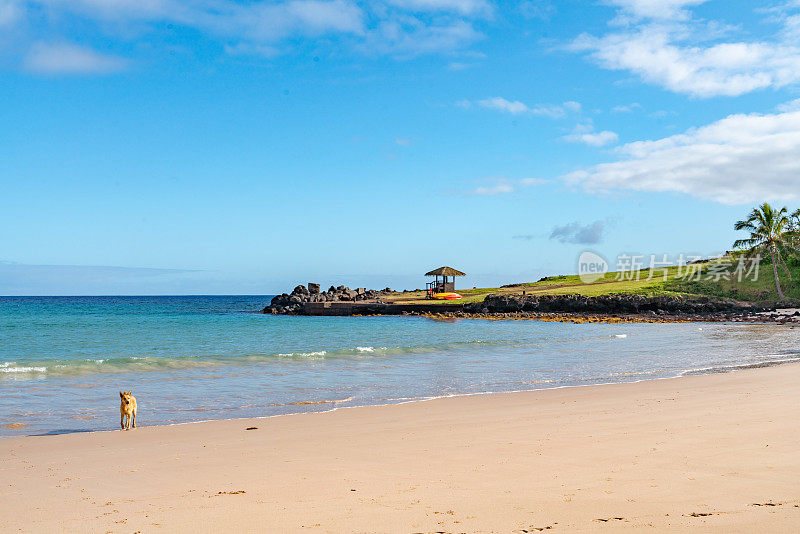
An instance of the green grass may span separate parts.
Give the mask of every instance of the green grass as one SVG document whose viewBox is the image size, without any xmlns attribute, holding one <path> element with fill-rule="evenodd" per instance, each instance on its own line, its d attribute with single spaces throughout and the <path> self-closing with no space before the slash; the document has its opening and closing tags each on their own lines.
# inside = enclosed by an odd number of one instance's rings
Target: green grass
<svg viewBox="0 0 800 534">
<path fill-rule="evenodd" d="M 736 279 L 735 264 L 701 263 L 682 268 L 673 267 L 651 270 L 646 269 L 632 273 L 606 273 L 601 279 L 589 284 L 584 284 L 577 275 L 554 276 L 535 282 L 515 284 L 509 287 L 491 288 L 456 289 L 464 298 L 458 301 L 438 301 L 426 300 L 424 291 L 395 294 L 387 299 L 391 302 L 409 304 L 433 303 L 446 305 L 480 302 L 489 294 L 502 294 L 519 295 L 523 293 L 535 295 L 554 295 L 575 294 L 590 296 L 624 293 L 640 294 L 646 296 L 679 296 L 692 297 L 707 296 L 753 302 L 776 302 L 777 296 L 771 263 L 765 260 L 759 267 L 759 272 L 756 281 L 744 276 L 741 281 Z M 782 287 L 787 298 L 800 301 L 800 266 L 792 266 L 792 283 L 783 272 L 780 277 Z M 731 279 L 714 276 L 718 272 L 727 273 Z"/>
<path fill-rule="evenodd" d="M 740 281 L 734 276 L 729 279 L 709 280 L 707 276 L 701 276 L 701 280 L 691 279 L 671 279 L 665 285 L 665 289 L 676 292 L 707 295 L 743 301 L 756 302 L 774 302 L 778 300 L 778 296 L 771 263 L 768 259 L 759 264 L 758 278 L 745 277 Z M 800 266 L 794 265 L 789 267 L 792 277 L 792 282 L 783 270 L 779 268 L 779 278 L 784 295 L 789 300 L 800 301 Z M 704 266 L 703 274 L 708 275 L 708 267 Z"/>
</svg>

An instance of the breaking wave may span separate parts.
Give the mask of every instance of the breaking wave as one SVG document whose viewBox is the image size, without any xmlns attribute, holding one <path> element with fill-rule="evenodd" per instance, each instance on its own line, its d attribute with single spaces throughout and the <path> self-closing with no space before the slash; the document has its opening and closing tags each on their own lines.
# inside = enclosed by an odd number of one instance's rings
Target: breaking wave
<svg viewBox="0 0 800 534">
<path fill-rule="evenodd" d="M 387 347 L 363 346 L 322 350 L 312 350 L 243 355 L 216 355 L 136 356 L 109 356 L 102 358 L 53 358 L 22 361 L 0 362 L 0 380 L 12 378 L 36 378 L 42 375 L 55 376 L 89 375 L 134 372 L 155 372 L 209 367 L 234 366 L 283 361 L 299 363 L 335 359 L 361 360 L 395 356 L 479 349 L 488 345 L 503 346 L 522 345 L 518 340 L 498 341 L 474 340 L 434 345 L 401 346 Z"/>
</svg>

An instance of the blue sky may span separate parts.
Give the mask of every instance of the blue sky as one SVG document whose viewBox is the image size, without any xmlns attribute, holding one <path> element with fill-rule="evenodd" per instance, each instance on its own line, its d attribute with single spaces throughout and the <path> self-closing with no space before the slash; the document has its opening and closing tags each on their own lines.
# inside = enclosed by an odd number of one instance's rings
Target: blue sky
<svg viewBox="0 0 800 534">
<path fill-rule="evenodd" d="M 466 286 L 537 280 L 542 275 L 575 272 L 579 252 L 592 249 L 612 260 L 619 254 L 714 254 L 727 249 L 736 237 L 731 224 L 759 201 L 800 206 L 800 1 L 643 0 L 494 2 L 487 0 L 290 0 L 285 2 L 214 0 L 0 0 L 0 294 L 272 293 L 305 281 L 405 288 L 421 287 L 427 270 L 445 264 L 467 271 Z"/>
</svg>

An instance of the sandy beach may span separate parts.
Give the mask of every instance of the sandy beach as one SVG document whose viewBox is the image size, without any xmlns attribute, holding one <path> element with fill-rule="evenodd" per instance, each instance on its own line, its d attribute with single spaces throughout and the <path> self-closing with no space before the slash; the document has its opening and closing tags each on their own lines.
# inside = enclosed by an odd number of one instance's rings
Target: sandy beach
<svg viewBox="0 0 800 534">
<path fill-rule="evenodd" d="M 243 531 L 262 532 L 614 532 L 618 531 L 795 532 L 800 528 L 800 364 L 790 364 L 730 373 L 623 384 L 450 398 L 388 406 L 344 409 L 332 412 L 247 420 L 232 420 L 147 428 L 147 412 L 139 413 L 142 426 L 136 430 L 0 439 L 0 531 L 180 532 Z"/>
</svg>

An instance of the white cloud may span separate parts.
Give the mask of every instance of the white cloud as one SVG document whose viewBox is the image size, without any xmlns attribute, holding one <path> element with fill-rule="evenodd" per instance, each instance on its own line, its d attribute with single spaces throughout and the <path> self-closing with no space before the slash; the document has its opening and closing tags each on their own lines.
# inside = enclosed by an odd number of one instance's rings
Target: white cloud
<svg viewBox="0 0 800 534">
<path fill-rule="evenodd" d="M 480 106 L 489 109 L 491 109 L 512 114 L 526 114 L 546 116 L 553 118 L 557 118 L 565 116 L 567 112 L 580 112 L 581 106 L 578 102 L 568 101 L 560 105 L 540 105 L 532 107 L 518 100 L 508 100 L 502 97 L 492 97 L 475 102 Z M 457 103 L 460 107 L 470 107 L 472 103 L 463 100 Z"/>
<path fill-rule="evenodd" d="M 787 201 L 800 199 L 800 111 L 775 114 L 732 115 L 703 127 L 658 140 L 629 143 L 616 150 L 622 159 L 567 174 L 563 178 L 569 183 L 578 185 L 590 192 L 608 192 L 618 190 L 629 190 L 649 192 L 678 192 L 731 205 L 769 201 Z"/>
<path fill-rule="evenodd" d="M 598 147 L 618 142 L 618 136 L 615 132 L 609 131 L 604 131 L 596 132 L 591 122 L 577 125 L 571 134 L 564 136 L 563 139 L 569 142 L 586 144 L 586 145 Z"/>
<path fill-rule="evenodd" d="M 492 98 L 481 100 L 477 103 L 486 108 L 493 109 L 513 114 L 524 113 L 530 111 L 530 108 L 525 104 L 519 101 L 510 101 L 501 97 L 492 97 Z"/>
<path fill-rule="evenodd" d="M 284 4 L 286 12 L 292 20 L 291 22 L 297 26 L 313 33 L 323 33 L 331 31 L 349 33 L 359 33 L 363 31 L 362 11 L 357 5 L 345 0 L 333 0 L 329 1 L 313 0 L 295 0 Z"/>
<path fill-rule="evenodd" d="M 566 139 L 572 142 L 577 142 L 592 146 L 599 147 L 618 142 L 618 135 L 613 131 L 604 131 L 580 134 L 574 134 L 566 136 Z"/>
<path fill-rule="evenodd" d="M 426 23 L 414 17 L 402 17 L 397 19 L 387 20 L 381 23 L 373 30 L 369 32 L 362 48 L 365 53 L 375 53 L 390 54 L 401 57 L 409 57 L 461 48 L 481 38 L 481 34 L 475 30 L 470 23 L 462 20 L 433 24 Z"/>
<path fill-rule="evenodd" d="M 388 0 L 392 4 L 409 10 L 422 11 L 453 11 L 464 15 L 489 14 L 493 11 L 490 3 L 485 0 Z"/>
<path fill-rule="evenodd" d="M 540 19 L 548 22 L 557 12 L 557 8 L 548 0 L 526 0 L 519 3 L 519 9 L 523 16 L 530 19 Z"/>
<path fill-rule="evenodd" d="M 156 22 L 167 21 L 206 31 L 216 35 L 247 39 L 276 40 L 292 34 L 319 35 L 329 32 L 362 33 L 364 13 L 352 0 L 290 0 L 283 2 L 267 2 L 261 1 L 242 3 L 230 0 L 28 0 L 32 4 L 37 4 L 47 8 L 53 13 L 70 12 L 79 14 L 89 19 L 102 20 L 113 20 L 125 23 L 135 22 Z"/>
<path fill-rule="evenodd" d="M 485 186 L 481 186 L 477 187 L 471 191 L 471 194 L 476 195 L 493 195 L 510 193 L 514 191 L 514 187 L 509 183 L 505 183 L 501 182 L 493 185 Z"/>
<path fill-rule="evenodd" d="M 635 102 L 628 105 L 619 105 L 612 108 L 611 113 L 631 113 L 636 110 L 642 109 L 641 105 Z"/>
<path fill-rule="evenodd" d="M 91 49 L 64 43 L 55 44 L 41 43 L 34 43 L 24 61 L 25 68 L 34 73 L 51 75 L 66 74 L 104 74 L 124 70 L 128 64 L 127 60 L 118 57 L 100 54 Z"/>
<path fill-rule="evenodd" d="M 394 140 L 397 145 L 407 147 L 411 145 L 412 143 L 411 139 L 398 137 Z"/>
<path fill-rule="evenodd" d="M 476 187 L 468 192 L 469 195 L 487 196 L 492 195 L 507 194 L 515 192 L 520 188 L 535 186 L 547 183 L 547 180 L 536 178 L 526 178 L 516 180 L 501 176 L 499 177 L 488 178 L 481 181 L 488 183 L 487 184 Z"/>
<path fill-rule="evenodd" d="M 82 23 L 94 23 L 109 35 L 117 32 L 122 39 L 130 34 L 132 28 L 156 31 L 170 24 L 190 28 L 220 41 L 224 50 L 232 54 L 274 55 L 282 51 L 281 42 L 293 38 L 342 37 L 348 39 L 342 43 L 369 53 L 384 53 L 407 57 L 430 53 L 448 53 L 469 45 L 482 37 L 469 20 L 491 15 L 492 5 L 488 0 L 392 0 L 392 5 L 351 0 L 257 0 L 242 2 L 238 0 L 0 0 L 0 24 L 6 17 L 6 6 L 27 5 L 31 13 L 42 14 L 36 17 L 39 32 L 47 35 L 62 34 L 68 20 L 76 18 Z"/>
<path fill-rule="evenodd" d="M 800 111 L 800 98 L 778 105 L 776 109 L 779 111 L 784 112 Z"/>
<path fill-rule="evenodd" d="M 538 178 L 526 178 L 518 180 L 519 184 L 525 187 L 545 184 L 549 181 L 544 179 Z"/>
<path fill-rule="evenodd" d="M 619 7 L 627 15 L 638 19 L 643 18 L 662 20 L 684 20 L 690 18 L 690 14 L 685 8 L 691 6 L 702 4 L 709 0 L 609 0 L 608 3 Z"/>
<path fill-rule="evenodd" d="M 600 37 L 584 34 L 575 39 L 570 47 L 573 51 L 584 52 L 597 63 L 608 69 L 629 71 L 648 83 L 661 86 L 671 91 L 699 97 L 736 96 L 764 88 L 780 88 L 800 81 L 800 47 L 795 39 L 786 39 L 779 36 L 771 40 L 717 42 L 733 29 L 716 21 L 704 23 L 691 20 L 686 7 L 696 5 L 702 1 L 636 0 L 613 0 L 613 4 L 620 7 L 620 16 L 628 16 L 626 28 Z M 780 19 L 786 29 L 793 19 L 787 15 Z"/>
</svg>

